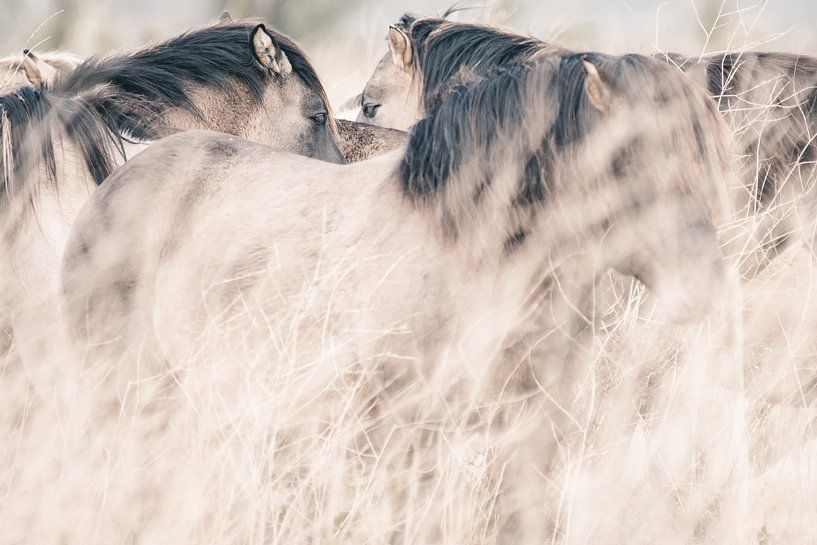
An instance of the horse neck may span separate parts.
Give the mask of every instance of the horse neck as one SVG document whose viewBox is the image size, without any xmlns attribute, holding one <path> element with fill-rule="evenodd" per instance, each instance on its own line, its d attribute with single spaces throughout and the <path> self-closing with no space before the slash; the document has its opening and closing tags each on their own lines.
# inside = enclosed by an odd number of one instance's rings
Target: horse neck
<svg viewBox="0 0 817 545">
<path fill-rule="evenodd" d="M 231 96 L 221 90 L 199 86 L 190 93 L 193 103 L 196 107 L 196 113 L 184 107 L 175 107 L 167 109 L 163 114 L 161 122 L 165 127 L 178 130 L 210 130 L 244 136 L 247 124 L 252 112 L 249 94 L 242 89 L 239 96 Z"/>
</svg>

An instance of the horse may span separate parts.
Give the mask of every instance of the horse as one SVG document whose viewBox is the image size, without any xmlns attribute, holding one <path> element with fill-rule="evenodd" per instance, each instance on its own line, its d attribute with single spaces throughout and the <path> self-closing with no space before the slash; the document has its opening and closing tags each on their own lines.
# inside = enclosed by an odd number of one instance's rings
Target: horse
<svg viewBox="0 0 817 545">
<path fill-rule="evenodd" d="M 677 67 L 710 92 L 732 129 L 739 146 L 739 173 L 743 183 L 736 201 L 750 221 L 739 227 L 749 231 L 749 242 L 759 250 L 746 254 L 740 268 L 746 277 L 754 277 L 796 241 L 804 242 L 814 251 L 817 210 L 817 141 L 817 57 L 785 53 L 747 52 L 729 52 L 696 58 L 670 53 L 656 56 Z"/>
<path fill-rule="evenodd" d="M 694 59 L 671 53 L 655 55 L 660 59 L 675 66 L 708 90 L 732 129 L 738 142 L 740 154 L 739 178 L 744 183 L 734 188 L 732 198 L 736 217 L 724 222 L 722 240 L 737 261 L 736 265 L 744 278 L 753 278 L 789 245 L 798 240 L 812 243 L 817 199 L 814 192 L 816 147 L 812 136 L 817 128 L 817 59 L 805 55 L 742 52 L 720 54 Z M 440 18 L 420 18 L 405 14 L 397 23 L 389 28 L 388 41 L 389 48 L 357 99 L 361 109 L 357 118 L 374 124 L 403 128 L 420 118 L 425 108 L 430 107 L 463 78 L 475 77 L 505 65 L 565 51 L 556 44 L 486 25 L 455 22 Z"/>
<path fill-rule="evenodd" d="M 162 139 L 117 170 L 95 193 L 74 224 L 62 266 L 63 310 L 86 369 L 99 366 L 108 380 L 102 388 L 115 391 L 114 416 L 160 381 L 184 382 L 202 356 L 229 373 L 242 360 L 253 368 L 253 382 L 277 392 L 264 378 L 270 369 L 282 367 L 294 377 L 345 377 L 361 367 L 378 376 L 391 392 L 413 374 L 432 384 L 453 368 L 479 375 L 492 373 L 508 347 L 536 331 L 555 355 L 546 365 L 570 366 L 580 338 L 587 339 L 590 292 L 599 275 L 612 266 L 640 278 L 679 314 L 701 316 L 724 285 L 724 268 L 714 223 L 723 205 L 722 189 L 730 169 L 728 131 L 712 100 L 674 69 L 649 57 L 573 54 L 549 57 L 458 86 L 413 127 L 405 147 L 374 159 L 342 167 L 278 152 L 236 137 L 208 132 L 187 132 Z M 308 383 L 306 390 L 329 395 L 322 384 Z M 536 368 L 536 377 L 544 383 L 553 370 Z"/>
<path fill-rule="evenodd" d="M 24 50 L 22 56 L 9 56 L 0 60 L 0 73 L 6 74 L 0 85 L 0 95 L 7 94 L 27 86 L 37 87 L 42 85 L 51 86 L 58 76 L 63 76 L 80 64 L 84 59 L 75 54 L 64 51 L 56 51 L 37 54 L 29 50 Z M 344 157 L 347 162 L 355 162 L 379 155 L 397 147 L 405 142 L 405 132 L 362 122 L 355 122 L 336 118 L 338 144 Z M 220 18 L 221 23 L 232 20 L 226 11 Z"/>
<path fill-rule="evenodd" d="M 335 122 L 323 86 L 303 50 L 288 37 L 257 22 L 225 20 L 130 53 L 88 59 L 49 86 L 25 87 L 0 98 L 0 141 L 2 145 L 2 197 L 4 212 L 4 270 L 7 281 L 4 297 L 21 354 L 35 362 L 42 359 L 44 324 L 55 324 L 59 265 L 70 225 L 90 195 L 112 171 L 154 140 L 181 130 L 209 129 L 241 136 L 276 148 L 338 163 L 346 163 L 337 145 Z"/>
<path fill-rule="evenodd" d="M 31 50 L 25 49 L 21 55 L 11 55 L 0 59 L 0 95 L 7 94 L 21 87 L 29 86 L 52 85 L 57 78 L 69 72 L 82 62 L 82 58 L 72 53 L 64 51 L 54 51 L 37 54 Z"/>
<path fill-rule="evenodd" d="M 380 60 L 361 93 L 351 101 L 360 108 L 356 121 L 405 130 L 420 118 L 426 105 L 430 107 L 444 95 L 445 90 L 453 87 L 465 78 L 484 76 L 499 67 L 531 61 L 540 56 L 561 53 L 562 49 L 554 44 L 487 25 L 453 22 L 444 18 L 419 18 L 410 14 L 404 14 L 395 25 L 389 27 L 387 37 L 389 50 Z"/>
<path fill-rule="evenodd" d="M 240 342 L 224 344 L 223 350 L 267 349 L 267 358 L 307 363 L 330 357 L 334 361 L 413 361 L 426 370 L 461 364 L 480 369 L 532 331 L 557 330 L 554 355 L 569 352 L 592 312 L 586 299 L 598 277 L 611 267 L 642 279 L 679 316 L 701 316 L 721 288 L 725 275 L 714 222 L 723 212 L 722 186 L 729 175 L 730 146 L 725 125 L 705 93 L 669 66 L 642 56 L 610 57 L 595 53 L 544 57 L 457 88 L 413 127 L 405 147 L 375 159 L 342 167 L 281 153 L 236 137 L 208 132 L 189 132 L 162 139 L 117 170 L 94 194 L 73 226 L 62 267 L 63 307 L 74 343 L 108 362 L 153 354 L 179 365 L 206 344 L 211 326 L 241 335 Z M 115 372 L 123 389 L 133 382 L 133 368 L 121 363 Z"/>
</svg>

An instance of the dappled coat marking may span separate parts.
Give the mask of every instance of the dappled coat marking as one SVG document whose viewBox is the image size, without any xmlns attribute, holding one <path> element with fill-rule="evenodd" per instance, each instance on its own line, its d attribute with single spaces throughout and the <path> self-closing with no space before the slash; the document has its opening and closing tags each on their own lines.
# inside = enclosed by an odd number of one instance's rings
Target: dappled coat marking
<svg viewBox="0 0 817 545">
<path fill-rule="evenodd" d="M 680 312 L 705 312 L 724 277 L 712 219 L 722 213 L 719 191 L 728 170 L 726 129 L 712 102 L 672 68 L 641 56 L 567 55 L 522 66 L 456 88 L 413 129 L 404 151 L 342 168 L 275 153 L 262 146 L 214 133 L 188 133 L 164 139 L 118 170 L 95 194 L 74 227 L 63 267 L 63 285 L 69 322 L 80 347 L 91 347 L 92 356 L 118 360 L 129 355 L 161 354 L 155 372 L 202 349 L 214 354 L 236 350 L 243 356 L 306 365 L 325 359 L 329 369 L 355 362 L 413 362 L 431 372 L 437 364 L 487 366 L 511 343 L 555 326 L 572 334 L 585 328 L 586 295 L 600 273 L 613 265 L 640 277 L 661 295 L 675 294 Z M 552 355 L 561 357 L 576 340 L 555 335 Z M 134 370 L 123 364 L 112 379 L 125 389 Z M 672 105 L 672 116 L 655 111 L 657 104 Z M 192 160 L 167 162 L 176 155 Z"/>
</svg>

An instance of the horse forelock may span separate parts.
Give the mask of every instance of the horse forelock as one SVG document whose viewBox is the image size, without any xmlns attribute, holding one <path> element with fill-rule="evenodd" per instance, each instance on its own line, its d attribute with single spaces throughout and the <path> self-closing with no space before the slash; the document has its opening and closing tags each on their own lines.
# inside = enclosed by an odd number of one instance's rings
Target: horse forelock
<svg viewBox="0 0 817 545">
<path fill-rule="evenodd" d="M 94 57 L 88 59 L 56 83 L 54 88 L 61 94 L 68 95 L 103 84 L 111 86 L 122 94 L 122 109 L 132 108 L 138 112 L 141 102 L 148 101 L 153 103 L 152 110 L 157 113 L 170 108 L 180 108 L 197 117 L 202 115 L 196 104 L 194 94 L 197 87 L 216 89 L 234 97 L 246 95 L 259 104 L 272 77 L 254 59 L 250 40 L 256 21 L 234 21 L 194 30 L 134 52 L 102 58 Z M 287 36 L 268 28 L 289 60 L 295 75 L 310 89 L 317 93 L 326 106 L 333 128 L 334 121 L 326 92 L 313 66 L 302 49 Z M 133 130 L 146 133 L 157 132 L 143 123 Z"/>
<path fill-rule="evenodd" d="M 415 13 L 405 12 L 395 24 L 399 28 L 408 31 L 414 22 L 425 17 L 423 17 Z M 452 15 L 472 9 L 476 9 L 476 8 L 461 6 L 457 4 L 453 4 L 446 9 L 438 19 L 447 20 Z"/>
</svg>

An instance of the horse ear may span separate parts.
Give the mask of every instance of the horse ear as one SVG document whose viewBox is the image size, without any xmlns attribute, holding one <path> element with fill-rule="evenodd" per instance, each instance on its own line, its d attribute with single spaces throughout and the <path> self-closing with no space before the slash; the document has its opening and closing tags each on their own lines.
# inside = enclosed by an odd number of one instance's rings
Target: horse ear
<svg viewBox="0 0 817 545">
<path fill-rule="evenodd" d="M 34 86 L 39 86 L 52 79 L 57 74 L 55 69 L 43 61 L 31 51 L 26 48 L 23 52 L 24 58 L 21 66 L 29 82 Z"/>
<path fill-rule="evenodd" d="M 599 111 L 606 112 L 610 109 L 612 101 L 611 93 L 609 88 L 602 78 L 594 64 L 585 58 L 581 60 L 586 73 L 585 86 L 585 92 L 591 102 Z"/>
<path fill-rule="evenodd" d="M 281 49 L 275 37 L 268 32 L 262 23 L 256 26 L 251 35 L 251 43 L 256 60 L 265 68 L 271 72 L 279 76 L 284 76 L 290 74 L 292 70 L 291 64 L 285 54 Z"/>
<path fill-rule="evenodd" d="M 224 23 L 231 22 L 233 19 L 229 11 L 224 10 L 219 17 L 219 23 Z"/>
<path fill-rule="evenodd" d="M 394 64 L 405 71 L 409 71 L 413 58 L 413 50 L 411 42 L 407 34 L 401 29 L 390 25 L 388 33 L 388 43 Z"/>
</svg>

